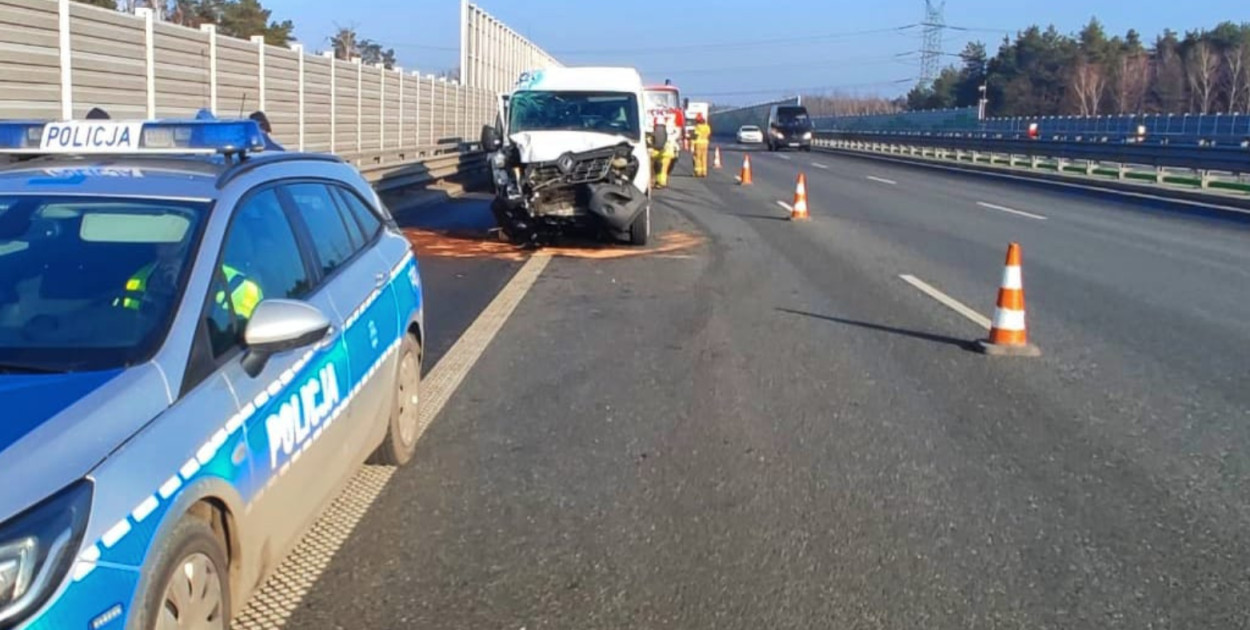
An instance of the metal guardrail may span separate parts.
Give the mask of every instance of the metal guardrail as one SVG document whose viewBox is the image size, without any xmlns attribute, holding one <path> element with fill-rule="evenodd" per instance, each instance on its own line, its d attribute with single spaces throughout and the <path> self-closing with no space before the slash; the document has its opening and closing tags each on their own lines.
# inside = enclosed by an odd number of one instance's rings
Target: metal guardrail
<svg viewBox="0 0 1250 630">
<path fill-rule="evenodd" d="M 1100 163 L 1118 164 L 1120 179 L 1124 178 L 1128 165 L 1143 165 L 1156 168 L 1156 180 L 1162 184 L 1168 168 L 1190 169 L 1198 174 L 1203 188 L 1208 186 L 1211 172 L 1250 173 L 1250 140 L 1223 143 L 1189 138 L 1143 138 L 1094 135 L 1058 136 L 1035 139 L 1019 134 L 973 132 L 955 133 L 817 131 L 818 146 L 826 146 L 942 158 L 953 157 L 957 160 L 968 156 L 973 162 L 986 157 L 992 165 L 1000 155 L 1004 164 L 1014 166 L 1023 157 L 1035 168 L 1040 158 L 1054 158 L 1062 172 L 1066 160 L 1085 161 L 1087 174 L 1092 174 Z"/>
<path fill-rule="evenodd" d="M 380 192 L 394 191 L 412 187 L 427 185 L 451 177 L 461 177 L 484 171 L 487 166 L 486 158 L 487 153 L 475 147 L 466 147 L 465 151 L 456 151 L 433 155 L 405 162 L 398 162 L 367 164 L 357 166 L 366 179 Z"/>
</svg>

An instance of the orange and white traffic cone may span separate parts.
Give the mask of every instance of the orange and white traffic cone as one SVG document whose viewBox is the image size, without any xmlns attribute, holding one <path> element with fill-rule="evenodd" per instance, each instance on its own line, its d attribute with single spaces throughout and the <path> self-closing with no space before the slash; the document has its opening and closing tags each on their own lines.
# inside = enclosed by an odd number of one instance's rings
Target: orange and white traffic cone
<svg viewBox="0 0 1250 630">
<path fill-rule="evenodd" d="M 1025 300 L 1022 282 L 1021 252 L 1019 244 L 1012 242 L 1009 246 L 994 317 L 988 340 L 978 341 L 978 348 L 987 355 L 1000 356 L 1040 356 L 1040 350 L 1035 346 L 1028 343 L 1025 309 Z"/>
<path fill-rule="evenodd" d="M 718 170 L 722 168 L 722 160 L 720 151 L 719 146 L 716 146 L 714 152 L 713 168 Z"/>
<path fill-rule="evenodd" d="M 741 169 L 739 180 L 740 185 L 753 185 L 752 177 L 752 173 L 749 154 L 744 154 L 744 157 Z"/>
<path fill-rule="evenodd" d="M 800 173 L 797 180 L 793 203 L 791 207 L 790 221 L 804 221 L 810 219 L 807 200 L 806 183 L 805 174 Z"/>
</svg>

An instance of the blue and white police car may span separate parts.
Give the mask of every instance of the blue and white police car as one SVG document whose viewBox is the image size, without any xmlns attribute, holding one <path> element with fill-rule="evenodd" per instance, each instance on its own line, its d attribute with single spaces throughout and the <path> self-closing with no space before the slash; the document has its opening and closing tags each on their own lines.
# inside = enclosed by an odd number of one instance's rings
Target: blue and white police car
<svg viewBox="0 0 1250 630">
<path fill-rule="evenodd" d="M 420 428 L 418 411 L 423 315 L 422 291 L 415 255 L 381 202 L 355 169 L 332 156 L 276 151 L 254 121 L 84 121 L 0 124 L 0 511 L 0 628 L 105 630 L 109 629 L 222 628 L 365 460 L 401 465 L 412 457 Z"/>
</svg>

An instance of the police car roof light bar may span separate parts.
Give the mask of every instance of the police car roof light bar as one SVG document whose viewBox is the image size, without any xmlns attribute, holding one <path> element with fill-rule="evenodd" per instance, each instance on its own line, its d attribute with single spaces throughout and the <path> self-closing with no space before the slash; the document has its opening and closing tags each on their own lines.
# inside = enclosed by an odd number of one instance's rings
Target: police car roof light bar
<svg viewBox="0 0 1250 630">
<path fill-rule="evenodd" d="M 79 120 L 62 122 L 0 121 L 0 153 L 36 155 L 67 154 L 82 155 L 105 154 L 205 154 L 239 155 L 266 149 L 265 137 L 259 125 L 252 120 L 172 120 L 150 121 Z"/>
</svg>

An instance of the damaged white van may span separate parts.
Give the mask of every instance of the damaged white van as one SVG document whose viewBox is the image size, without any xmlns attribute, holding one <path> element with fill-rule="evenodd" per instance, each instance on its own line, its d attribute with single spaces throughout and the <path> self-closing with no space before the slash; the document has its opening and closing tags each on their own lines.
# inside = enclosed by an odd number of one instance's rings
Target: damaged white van
<svg viewBox="0 0 1250 630">
<path fill-rule="evenodd" d="M 639 73 L 633 68 L 584 67 L 543 69 L 524 73 L 510 94 L 501 97 L 500 114 L 495 125 L 483 127 L 481 142 L 489 156 L 495 193 L 492 209 L 500 229 L 515 242 L 538 246 L 569 230 L 586 230 L 641 246 L 647 243 L 651 229 L 650 202 L 651 166 L 649 142 L 661 147 L 666 135 L 662 128 L 644 130 L 643 87 Z"/>
</svg>

